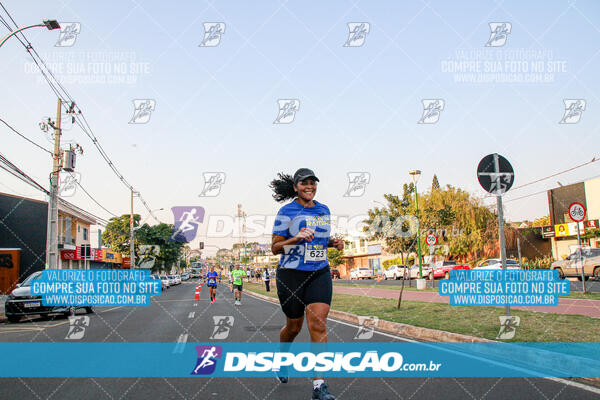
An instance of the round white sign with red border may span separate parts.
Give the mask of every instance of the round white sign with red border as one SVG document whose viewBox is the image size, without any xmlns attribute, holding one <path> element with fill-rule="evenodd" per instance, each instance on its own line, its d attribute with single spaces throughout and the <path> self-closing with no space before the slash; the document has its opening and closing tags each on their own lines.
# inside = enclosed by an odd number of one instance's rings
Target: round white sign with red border
<svg viewBox="0 0 600 400">
<path fill-rule="evenodd" d="M 573 202 L 569 207 L 569 214 L 572 220 L 576 222 L 580 222 L 584 220 L 586 214 L 586 210 L 584 205 L 578 202 Z"/>
<path fill-rule="evenodd" d="M 428 234 L 426 237 L 426 243 L 430 246 L 434 246 L 436 245 L 438 240 L 436 235 L 434 234 Z"/>
</svg>

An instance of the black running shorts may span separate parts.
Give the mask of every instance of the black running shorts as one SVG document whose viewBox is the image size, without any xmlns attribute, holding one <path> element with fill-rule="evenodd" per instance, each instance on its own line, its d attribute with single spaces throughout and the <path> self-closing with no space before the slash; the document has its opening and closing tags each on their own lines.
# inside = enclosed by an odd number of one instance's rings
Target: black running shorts
<svg viewBox="0 0 600 400">
<path fill-rule="evenodd" d="M 316 271 L 306 271 L 291 269 L 277 268 L 276 275 L 276 282 L 277 292 L 283 312 L 288 318 L 295 319 L 304 316 L 305 307 L 312 303 L 322 303 L 331 304 L 332 294 L 332 280 L 329 266 Z"/>
<path fill-rule="evenodd" d="M 236 290 L 240 291 L 241 292 L 242 290 L 242 286 L 244 285 L 239 284 L 241 285 L 233 284 L 233 289 Z"/>
</svg>

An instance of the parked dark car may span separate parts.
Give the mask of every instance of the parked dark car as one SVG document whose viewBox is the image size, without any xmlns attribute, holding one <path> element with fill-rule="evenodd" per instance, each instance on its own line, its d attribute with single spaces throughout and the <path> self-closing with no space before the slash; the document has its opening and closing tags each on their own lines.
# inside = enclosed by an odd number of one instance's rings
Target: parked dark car
<svg viewBox="0 0 600 400">
<path fill-rule="evenodd" d="M 340 273 L 338 269 L 331 269 L 331 275 L 332 279 L 340 279 Z"/>
<path fill-rule="evenodd" d="M 37 271 L 29 276 L 10 293 L 5 302 L 5 314 L 8 320 L 14 323 L 19 321 L 23 316 L 32 315 L 39 315 L 44 318 L 52 314 L 61 314 L 68 316 L 77 309 L 81 308 L 85 309 L 87 313 L 94 313 L 93 307 L 50 306 L 46 306 L 42 305 L 42 300 L 41 296 L 32 296 L 30 292 L 31 284 L 33 280 L 41 277 L 41 272 Z"/>
</svg>

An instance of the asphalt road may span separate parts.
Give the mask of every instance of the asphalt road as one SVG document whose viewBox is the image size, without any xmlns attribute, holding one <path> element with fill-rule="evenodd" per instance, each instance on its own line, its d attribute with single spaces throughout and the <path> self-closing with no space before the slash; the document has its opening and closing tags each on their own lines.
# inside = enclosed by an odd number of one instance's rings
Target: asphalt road
<svg viewBox="0 0 600 400">
<path fill-rule="evenodd" d="M 81 341 L 98 342 L 172 342 L 174 348 L 192 342 L 208 342 L 213 330 L 212 316 L 234 316 L 235 322 L 226 341 L 237 342 L 277 342 L 279 330 L 285 321 L 278 305 L 245 295 L 241 307 L 233 306 L 232 297 L 227 288 L 221 287 L 215 304 L 209 306 L 205 289 L 199 302 L 193 300 L 194 282 L 188 282 L 167 291 L 147 307 L 126 307 L 97 309 L 96 314 L 90 315 L 90 322 Z M 291 378 L 289 384 L 281 384 L 274 378 L 195 378 L 0 378 L 0 399 L 240 399 L 309 399 L 311 394 L 310 378 Z M 489 378 L 485 379 L 463 378 L 456 379 L 426 378 L 338 378 L 327 380 L 331 391 L 340 399 L 508 399 L 600 399 L 600 390 L 591 391 L 570 384 L 565 380 Z M 69 330 L 69 320 L 62 317 L 49 321 L 33 318 L 17 324 L 0 323 L 0 342 L 73 342 L 65 338 Z M 329 341 L 352 341 L 359 327 L 331 320 L 328 324 Z M 404 341 L 404 338 L 376 333 L 372 341 Z M 298 341 L 309 341 L 305 328 L 299 336 Z M 19 360 L 2 360 L 11 364 Z"/>
</svg>

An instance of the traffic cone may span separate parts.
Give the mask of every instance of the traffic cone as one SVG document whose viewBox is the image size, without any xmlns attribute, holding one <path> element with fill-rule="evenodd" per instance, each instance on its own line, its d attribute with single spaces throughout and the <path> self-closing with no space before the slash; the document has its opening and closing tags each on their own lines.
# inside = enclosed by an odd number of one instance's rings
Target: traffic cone
<svg viewBox="0 0 600 400">
<path fill-rule="evenodd" d="M 200 300 L 200 290 L 198 289 L 196 289 L 195 294 L 194 300 Z"/>
</svg>

